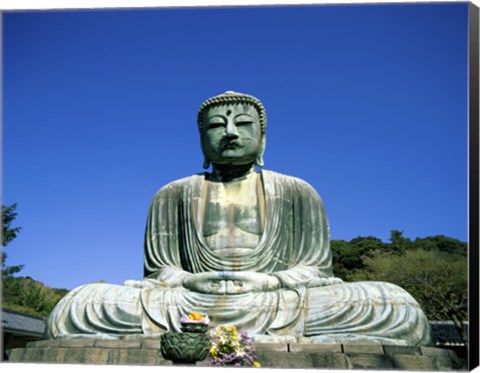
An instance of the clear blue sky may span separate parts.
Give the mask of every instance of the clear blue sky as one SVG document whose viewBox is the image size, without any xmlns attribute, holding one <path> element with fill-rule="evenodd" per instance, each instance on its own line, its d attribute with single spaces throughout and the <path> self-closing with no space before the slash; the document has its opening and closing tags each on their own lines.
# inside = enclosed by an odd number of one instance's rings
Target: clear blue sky
<svg viewBox="0 0 480 373">
<path fill-rule="evenodd" d="M 99 280 L 120 284 L 127 279 L 140 279 L 143 274 L 143 236 L 149 202 L 158 188 L 171 181 L 202 171 L 202 157 L 196 125 L 196 114 L 202 100 L 230 89 L 255 95 L 265 104 L 268 116 L 265 168 L 305 179 L 319 192 L 327 208 L 333 240 L 372 235 L 388 241 L 392 229 L 402 230 L 411 239 L 441 234 L 467 241 L 467 173 L 468 3 L 436 4 L 305 6 L 236 8 L 157 9 L 153 10 L 17 12 L 4 14 L 3 159 L 3 204 L 19 203 L 16 224 L 22 227 L 19 237 L 7 247 L 8 264 L 26 264 L 22 273 L 50 286 L 68 288 Z"/>
</svg>

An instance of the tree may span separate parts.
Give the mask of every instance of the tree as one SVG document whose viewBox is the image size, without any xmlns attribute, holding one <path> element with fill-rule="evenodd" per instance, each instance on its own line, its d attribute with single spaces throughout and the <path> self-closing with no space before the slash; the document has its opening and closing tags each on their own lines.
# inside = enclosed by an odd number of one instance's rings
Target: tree
<svg viewBox="0 0 480 373">
<path fill-rule="evenodd" d="M 2 235 L 2 245 L 5 246 L 14 239 L 15 239 L 17 235 L 21 229 L 20 227 L 14 227 L 16 228 L 10 227 L 17 215 L 16 210 L 18 204 L 13 204 L 9 206 L 2 206 L 2 228 L 3 226 Z"/>
<path fill-rule="evenodd" d="M 44 284 L 29 277 L 13 277 L 13 276 L 5 280 L 4 287 L 3 307 L 39 316 L 48 316 L 56 304 L 68 291 L 65 289 L 53 289 L 46 286 Z"/>
<path fill-rule="evenodd" d="M 373 258 L 364 258 L 365 267 L 356 271 L 349 276 L 349 281 L 362 281 L 369 280 L 390 282 L 403 288 L 411 294 L 419 303 L 430 320 L 452 320 L 458 332 L 466 342 L 466 336 L 463 329 L 463 322 L 468 319 L 468 274 L 466 257 L 436 250 L 426 251 L 422 249 L 412 249 L 407 251 L 402 255 L 396 255 L 388 252 Z"/>
<path fill-rule="evenodd" d="M 447 253 L 456 255 L 465 256 L 467 255 L 467 245 L 466 243 L 453 238 L 442 235 L 436 235 L 423 238 L 417 238 L 414 242 L 415 247 L 423 249 L 427 251 L 436 250 Z"/>
<path fill-rule="evenodd" d="M 403 254 L 408 250 L 412 249 L 414 246 L 412 241 L 408 238 L 403 237 L 403 231 L 393 230 L 391 232 L 389 249 L 392 253 L 399 254 Z"/>
<path fill-rule="evenodd" d="M 17 215 L 16 209 L 18 204 L 11 204 L 13 205 L 6 206 L 2 205 L 2 244 L 3 248 L 1 253 L 2 273 L 3 279 L 8 276 L 10 276 L 21 271 L 23 269 L 23 265 L 12 266 L 6 267 L 6 261 L 7 255 L 5 251 L 5 246 L 7 246 L 12 240 L 16 238 L 21 229 L 20 227 L 12 227 L 13 222 Z"/>
<path fill-rule="evenodd" d="M 378 238 L 371 236 L 365 237 L 356 237 L 349 242 L 342 240 L 332 240 L 331 243 L 332 256 L 334 275 L 345 280 L 348 278 L 349 274 L 352 270 L 364 268 L 364 258 L 373 256 L 378 252 L 382 252 L 386 249 L 386 245 Z"/>
<path fill-rule="evenodd" d="M 385 243 L 374 237 L 357 237 L 348 242 L 343 240 L 331 241 L 334 275 L 350 282 L 361 281 L 381 281 L 393 283 L 405 289 L 418 301 L 430 320 L 452 320 L 456 328 L 466 343 L 467 339 L 463 327 L 463 322 L 468 319 L 467 309 L 468 293 L 467 272 L 467 244 L 456 239 L 440 235 L 412 240 L 403 236 L 403 232 L 398 230 L 391 230 L 390 243 Z"/>
<path fill-rule="evenodd" d="M 14 310 L 21 311 L 40 316 L 48 316 L 51 311 L 56 304 L 68 291 L 65 289 L 53 289 L 46 286 L 44 284 L 29 277 L 17 277 L 12 276 L 23 269 L 24 265 L 6 266 L 6 254 L 3 249 L 1 255 L 2 267 L 2 281 L 3 289 L 2 306 Z M 9 206 L 2 206 L 2 243 L 4 247 L 14 239 L 16 238 L 21 229 L 20 227 L 11 227 L 17 215 L 16 211 L 17 205 L 13 204 Z"/>
</svg>

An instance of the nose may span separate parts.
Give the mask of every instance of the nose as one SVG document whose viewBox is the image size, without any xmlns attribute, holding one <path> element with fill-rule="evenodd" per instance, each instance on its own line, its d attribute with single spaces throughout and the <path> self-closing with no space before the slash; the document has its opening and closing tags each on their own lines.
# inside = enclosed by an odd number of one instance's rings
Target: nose
<svg viewBox="0 0 480 373">
<path fill-rule="evenodd" d="M 238 131 L 237 127 L 233 121 L 233 120 L 229 118 L 228 122 L 227 120 L 226 132 L 226 136 L 231 137 L 238 137 Z"/>
</svg>

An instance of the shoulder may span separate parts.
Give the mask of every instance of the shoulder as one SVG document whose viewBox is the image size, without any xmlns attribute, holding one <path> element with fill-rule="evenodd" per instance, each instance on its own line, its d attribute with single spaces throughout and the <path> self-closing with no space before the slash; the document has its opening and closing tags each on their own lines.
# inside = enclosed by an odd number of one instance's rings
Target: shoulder
<svg viewBox="0 0 480 373">
<path fill-rule="evenodd" d="M 172 197 L 177 194 L 181 193 L 193 183 L 200 178 L 204 178 L 203 174 L 197 174 L 195 175 L 179 179 L 171 182 L 165 185 L 158 189 L 154 196 L 154 200 L 167 197 Z"/>
<path fill-rule="evenodd" d="M 290 195 L 296 200 L 300 199 L 306 202 L 311 203 L 318 203 L 323 204 L 322 200 L 319 194 L 314 187 L 304 180 L 300 178 L 286 175 L 277 172 L 265 170 L 262 170 L 262 174 L 264 178 L 265 183 L 270 183 L 274 185 L 276 190 L 282 190 L 286 195 Z"/>
<path fill-rule="evenodd" d="M 286 185 L 290 185 L 299 189 L 310 190 L 316 192 L 314 188 L 310 184 L 304 180 L 297 177 L 291 176 L 276 172 L 267 170 L 262 170 L 262 174 L 264 177 L 266 179 Z"/>
</svg>

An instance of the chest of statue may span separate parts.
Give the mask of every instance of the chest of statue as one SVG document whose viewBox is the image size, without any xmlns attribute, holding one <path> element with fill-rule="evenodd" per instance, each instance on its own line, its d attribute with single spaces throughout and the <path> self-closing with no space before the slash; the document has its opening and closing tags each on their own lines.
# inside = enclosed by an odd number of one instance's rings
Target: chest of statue
<svg viewBox="0 0 480 373">
<path fill-rule="evenodd" d="M 202 196 L 202 213 L 203 219 L 202 226 L 204 238 L 210 249 L 225 254 L 248 251 L 256 247 L 263 232 L 264 220 L 264 194 L 260 176 L 256 174 L 251 174 L 245 179 L 226 183 L 210 181 L 205 181 Z"/>
</svg>

